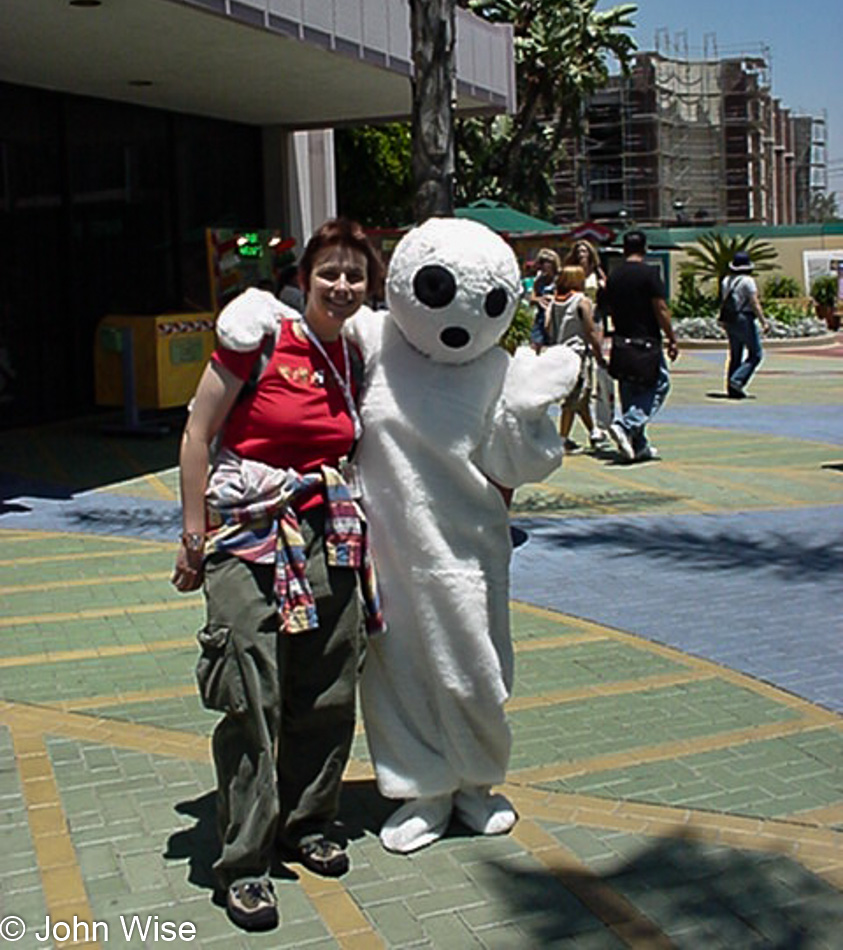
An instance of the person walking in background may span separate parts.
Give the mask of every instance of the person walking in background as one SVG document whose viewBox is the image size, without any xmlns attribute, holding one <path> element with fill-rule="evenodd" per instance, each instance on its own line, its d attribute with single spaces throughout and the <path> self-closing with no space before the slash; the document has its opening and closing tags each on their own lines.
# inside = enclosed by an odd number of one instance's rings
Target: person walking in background
<svg viewBox="0 0 843 950">
<path fill-rule="evenodd" d="M 624 262 L 609 275 L 606 288 L 606 303 L 612 319 L 614 335 L 654 341 L 658 347 L 658 370 L 653 384 L 643 384 L 633 379 L 619 379 L 621 414 L 609 427 L 609 433 L 625 461 L 645 461 L 658 458 L 658 451 L 647 440 L 646 427 L 663 403 L 670 389 L 670 376 L 662 348 L 662 337 L 667 338 L 667 353 L 672 363 L 677 358 L 679 349 L 666 300 L 664 285 L 657 271 L 644 262 L 647 246 L 645 232 L 636 229 L 626 232 L 623 241 Z"/>
<path fill-rule="evenodd" d="M 599 256 L 595 248 L 590 242 L 581 239 L 575 242 L 563 263 L 567 266 L 578 266 L 582 268 L 585 276 L 584 281 L 584 290 L 593 304 L 596 304 L 606 285 L 606 275 L 601 266 Z"/>
<path fill-rule="evenodd" d="M 745 252 L 737 252 L 729 265 L 729 274 L 724 277 L 721 283 L 721 300 L 725 301 L 730 295 L 734 301 L 734 318 L 722 323 L 726 331 L 729 344 L 729 353 L 726 372 L 728 397 L 734 399 L 746 399 L 745 389 L 750 379 L 762 361 L 763 353 L 759 323 L 766 331 L 768 324 L 759 300 L 756 282 L 751 275 L 753 267 L 749 254 Z"/>
<path fill-rule="evenodd" d="M 305 305 L 305 296 L 299 284 L 299 267 L 295 264 L 289 264 L 282 270 L 278 278 L 276 292 L 277 298 L 300 313 L 304 313 Z"/>
<path fill-rule="evenodd" d="M 593 305 L 593 319 L 598 336 L 602 342 L 605 332 L 603 315 L 606 275 L 601 265 L 599 256 L 594 246 L 586 240 L 582 239 L 576 241 L 570 250 L 564 264 L 583 268 L 585 275 L 584 289 Z M 595 364 L 591 401 L 591 412 L 596 424 L 591 434 L 591 440 L 593 448 L 607 440 L 606 432 L 614 419 L 615 403 L 615 385 L 603 362 Z"/>
<path fill-rule="evenodd" d="M 525 262 L 523 270 L 524 275 L 522 279 L 523 298 L 529 301 L 531 295 L 538 269 L 536 262 L 529 260 Z"/>
<path fill-rule="evenodd" d="M 556 295 L 547 312 L 546 330 L 550 345 L 569 344 L 574 341 L 580 341 L 583 349 L 581 370 L 577 384 L 562 405 L 559 429 L 567 455 L 577 451 L 581 447 L 569 437 L 576 414 L 580 417 L 589 434 L 592 447 L 601 443 L 606 437 L 595 425 L 590 410 L 590 401 L 592 393 L 595 361 L 602 365 L 605 361 L 602 354 L 602 344 L 593 320 L 593 304 L 585 292 L 585 272 L 581 266 L 564 266 L 558 275 Z"/>
<path fill-rule="evenodd" d="M 307 303 L 301 320 L 289 318 L 272 294 L 252 288 L 225 306 L 217 321 L 218 346 L 200 381 L 182 440 L 180 461 L 183 531 L 171 582 L 183 593 L 204 587 L 208 620 L 199 635 L 201 653 L 196 673 L 204 706 L 224 714 L 212 734 L 221 853 L 213 867 L 231 919 L 246 930 L 265 929 L 278 924 L 277 900 L 268 874 L 278 847 L 316 873 L 336 877 L 350 867 L 345 847 L 331 832 L 355 729 L 355 692 L 365 646 L 361 595 L 369 594 L 367 625 L 374 633 L 380 626 L 362 515 L 342 474 L 342 464 L 363 432 L 355 402 L 363 359 L 341 335 L 342 327 L 382 279 L 382 265 L 359 224 L 340 219 L 326 222 L 309 241 L 299 266 Z M 270 360 L 254 385 L 246 385 L 262 352 L 265 335 L 276 336 Z M 212 444 L 220 433 L 220 448 L 209 471 Z"/>
<path fill-rule="evenodd" d="M 536 260 L 539 270 L 534 280 L 529 300 L 530 304 L 535 307 L 535 315 L 530 337 L 530 343 L 535 352 L 540 352 L 542 348 L 548 345 L 548 341 L 546 333 L 546 323 L 547 309 L 552 302 L 555 292 L 556 279 L 560 266 L 560 258 L 556 252 L 547 248 L 542 248 L 538 254 Z"/>
</svg>

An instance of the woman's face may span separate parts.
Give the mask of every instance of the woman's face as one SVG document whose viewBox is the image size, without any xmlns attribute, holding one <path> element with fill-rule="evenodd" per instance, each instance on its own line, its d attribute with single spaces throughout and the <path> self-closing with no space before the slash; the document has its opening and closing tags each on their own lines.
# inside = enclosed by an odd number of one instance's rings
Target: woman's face
<svg viewBox="0 0 843 950">
<path fill-rule="evenodd" d="M 587 247 L 579 245 L 576 251 L 576 261 L 578 265 L 582 267 L 587 271 L 590 269 L 591 263 L 591 256 Z"/>
<path fill-rule="evenodd" d="M 310 275 L 305 316 L 310 326 L 320 338 L 331 340 L 337 338 L 344 322 L 356 313 L 365 300 L 368 289 L 366 255 L 360 250 L 342 245 L 325 247 L 315 255 Z"/>
</svg>

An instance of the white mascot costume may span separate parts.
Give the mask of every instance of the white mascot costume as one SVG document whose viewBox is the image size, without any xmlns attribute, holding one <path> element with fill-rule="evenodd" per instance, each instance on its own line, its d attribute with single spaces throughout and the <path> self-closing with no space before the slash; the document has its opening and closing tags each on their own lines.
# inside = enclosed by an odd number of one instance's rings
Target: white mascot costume
<svg viewBox="0 0 843 950">
<path fill-rule="evenodd" d="M 521 294 L 520 270 L 509 246 L 489 228 L 464 219 L 432 219 L 405 235 L 394 252 L 387 276 L 387 312 L 360 311 L 346 327 L 365 355 L 366 379 L 361 410 L 365 430 L 356 457 L 378 570 L 388 634 L 371 642 L 360 686 L 366 731 L 380 793 L 406 802 L 385 822 L 380 839 L 388 850 L 407 853 L 430 843 L 443 835 L 454 812 L 471 829 L 484 834 L 505 833 L 517 819 L 510 802 L 490 788 L 505 779 L 512 737 L 503 711 L 512 685 L 513 659 L 509 623 L 509 565 L 511 549 L 507 506 L 500 491 L 546 477 L 561 461 L 564 448 L 546 409 L 573 389 L 580 370 L 580 355 L 565 346 L 553 347 L 540 356 L 525 348 L 510 357 L 497 343 L 509 326 Z"/>
</svg>

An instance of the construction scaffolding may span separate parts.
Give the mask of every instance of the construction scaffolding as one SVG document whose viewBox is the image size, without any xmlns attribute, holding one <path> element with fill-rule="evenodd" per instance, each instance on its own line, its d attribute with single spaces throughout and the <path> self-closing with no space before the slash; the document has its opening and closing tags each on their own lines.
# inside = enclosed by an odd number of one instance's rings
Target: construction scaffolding
<svg viewBox="0 0 843 950">
<path fill-rule="evenodd" d="M 795 195 L 796 213 L 800 220 L 810 221 L 818 198 L 825 196 L 828 190 L 827 129 L 825 115 L 819 116 L 800 115 L 793 117 L 794 135 L 794 151 L 796 158 L 796 178 Z"/>
<path fill-rule="evenodd" d="M 793 143 L 797 136 L 788 111 L 770 95 L 770 49 L 761 45 L 758 52 L 719 57 L 715 34 L 706 34 L 701 58 L 690 57 L 686 34 L 679 34 L 671 44 L 664 30 L 656 35 L 656 51 L 638 54 L 627 77 L 615 77 L 589 100 L 582 123 L 583 133 L 567 143 L 568 156 L 557 176 L 556 220 L 632 221 L 653 226 L 723 222 L 792 223 L 799 219 L 799 184 L 794 173 L 801 162 Z M 812 159 L 816 157 L 818 131 L 812 125 L 808 150 Z M 808 174 L 807 192 L 819 189 L 816 171 Z"/>
</svg>

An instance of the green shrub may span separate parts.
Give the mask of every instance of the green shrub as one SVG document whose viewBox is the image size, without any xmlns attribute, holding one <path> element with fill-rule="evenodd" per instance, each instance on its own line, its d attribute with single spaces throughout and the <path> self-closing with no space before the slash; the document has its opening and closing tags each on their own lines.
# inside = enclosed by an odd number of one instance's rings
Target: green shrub
<svg viewBox="0 0 843 950">
<path fill-rule="evenodd" d="M 716 296 L 703 293 L 697 286 L 697 276 L 691 269 L 684 268 L 680 271 L 679 280 L 679 294 L 671 303 L 672 316 L 678 320 L 699 317 L 713 317 L 719 312 L 719 304 Z"/>
<path fill-rule="evenodd" d="M 535 314 L 533 308 L 523 300 L 519 304 L 509 328 L 499 344 L 511 354 L 521 345 L 529 344 L 531 330 Z"/>
<path fill-rule="evenodd" d="M 765 301 L 778 298 L 794 298 L 802 296 L 802 291 L 798 281 L 794 278 L 784 275 L 775 275 L 767 279 L 764 284 L 761 298 Z"/>
<path fill-rule="evenodd" d="M 763 310 L 767 318 L 788 325 L 793 325 L 808 317 L 813 316 L 810 301 L 805 303 L 795 302 L 791 303 L 781 299 L 773 299 L 765 301 Z"/>
<path fill-rule="evenodd" d="M 811 295 L 817 304 L 825 306 L 833 306 L 836 304 L 838 295 L 838 278 L 832 275 L 822 275 L 815 278 L 811 285 Z"/>
</svg>

